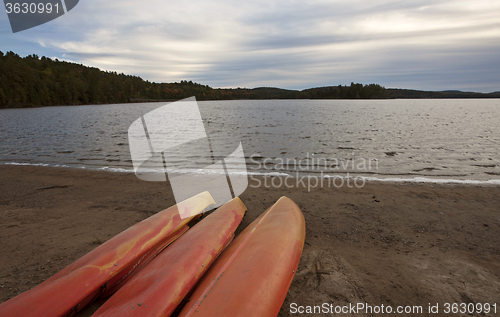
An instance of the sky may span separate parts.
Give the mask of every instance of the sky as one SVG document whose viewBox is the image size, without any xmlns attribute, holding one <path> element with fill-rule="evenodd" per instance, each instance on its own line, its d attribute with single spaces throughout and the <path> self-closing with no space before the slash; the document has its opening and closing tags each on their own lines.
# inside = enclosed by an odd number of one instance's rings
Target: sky
<svg viewBox="0 0 500 317">
<path fill-rule="evenodd" d="M 120 0 L 82 0 L 75 8 L 59 18 L 39 26 L 17 33 L 12 33 L 6 11 L 0 12 L 0 52 L 13 51 L 22 56 L 35 54 L 137 76 L 153 82 L 174 82 L 189 80 L 213 87 L 277 87 L 289 89 L 301 89 L 324 86 L 375 83 L 386 87 L 428 90 L 456 90 L 486 92 L 500 91 L 500 1 L 424 0 L 393 1 L 389 0 L 282 1 L 278 0 L 254 1 L 202 0 L 183 1 L 159 0 L 142 1 Z"/>
</svg>

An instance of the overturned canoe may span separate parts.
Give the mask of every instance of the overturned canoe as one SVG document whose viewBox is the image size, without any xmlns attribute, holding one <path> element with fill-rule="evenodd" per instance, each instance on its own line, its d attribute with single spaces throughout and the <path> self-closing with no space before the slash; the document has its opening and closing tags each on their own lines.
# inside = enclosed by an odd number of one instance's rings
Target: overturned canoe
<svg viewBox="0 0 500 317">
<path fill-rule="evenodd" d="M 130 279 L 128 283 L 121 288 L 94 313 L 93 317 L 134 316 L 150 317 L 155 316 L 169 316 L 175 309 L 217 257 L 232 240 L 236 229 L 243 218 L 246 209 L 239 198 L 235 198 L 221 207 L 194 226 L 155 258 L 143 269 Z"/>
<path fill-rule="evenodd" d="M 219 317 L 250 316 L 277 316 L 290 286 L 299 263 L 305 238 L 305 224 L 303 214 L 295 203 L 287 197 L 282 197 L 243 231 L 220 256 L 200 282 L 186 303 L 179 316 L 215 316 Z"/>
<path fill-rule="evenodd" d="M 146 264 L 167 246 L 181 235 L 188 229 L 187 225 L 194 217 L 180 219 L 179 212 L 195 215 L 214 203 L 213 199 L 207 191 L 186 200 L 182 205 L 182 210 L 178 210 L 177 206 L 173 206 L 152 216 L 133 226 L 109 240 L 34 288 L 0 304 L 0 316 L 44 316 L 51 317 L 72 315 L 97 298 L 110 295 L 126 282 L 128 278 Z"/>
</svg>

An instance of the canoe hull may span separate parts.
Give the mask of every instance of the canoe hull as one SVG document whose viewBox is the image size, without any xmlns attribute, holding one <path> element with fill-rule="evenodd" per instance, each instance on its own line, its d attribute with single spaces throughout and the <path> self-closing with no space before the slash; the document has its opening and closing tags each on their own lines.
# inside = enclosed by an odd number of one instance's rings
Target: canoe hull
<svg viewBox="0 0 500 317">
<path fill-rule="evenodd" d="M 235 198 L 218 209 L 194 226 L 155 258 L 142 270 L 134 276 L 94 313 L 93 317 L 132 316 L 150 317 L 155 316 L 169 316 L 175 309 L 219 255 L 232 240 L 234 236 L 234 232 L 243 218 L 246 209 L 239 198 Z"/>
<path fill-rule="evenodd" d="M 242 232 L 221 255 L 200 282 L 189 299 L 179 316 L 274 316 L 278 314 L 292 281 L 299 263 L 305 238 L 305 222 L 302 213 L 296 204 L 287 197 L 282 197 L 279 201 L 266 211 Z"/>
<path fill-rule="evenodd" d="M 100 297 L 109 295 L 123 284 L 129 277 L 169 244 L 176 239 L 188 229 L 187 224 L 192 218 L 180 219 L 178 207 L 173 206 L 152 216 L 133 226 L 109 240 L 84 256 L 36 287 L 0 304 L 0 314 L 7 316 L 42 316 L 52 317 L 73 315 L 94 300 Z M 214 203 L 208 191 L 188 199 L 187 207 L 201 211 Z"/>
</svg>

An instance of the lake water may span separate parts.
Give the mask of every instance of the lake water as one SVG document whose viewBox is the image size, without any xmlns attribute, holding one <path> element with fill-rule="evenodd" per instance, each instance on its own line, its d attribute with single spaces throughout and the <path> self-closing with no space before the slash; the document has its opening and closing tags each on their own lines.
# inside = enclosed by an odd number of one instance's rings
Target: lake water
<svg viewBox="0 0 500 317">
<path fill-rule="evenodd" d="M 235 147 L 238 140 L 242 142 L 249 172 L 257 174 L 268 173 L 293 175 L 297 172 L 320 175 L 362 176 L 377 180 L 393 180 L 410 179 L 414 181 L 500 183 L 500 99 L 437 99 L 433 100 L 322 100 L 210 101 L 198 102 L 208 136 L 228 136 L 228 149 Z M 60 166 L 127 172 L 133 171 L 127 135 L 128 128 L 137 118 L 166 103 L 100 105 L 0 110 L 0 163 Z M 180 154 L 178 163 L 182 165 L 183 158 Z"/>
</svg>

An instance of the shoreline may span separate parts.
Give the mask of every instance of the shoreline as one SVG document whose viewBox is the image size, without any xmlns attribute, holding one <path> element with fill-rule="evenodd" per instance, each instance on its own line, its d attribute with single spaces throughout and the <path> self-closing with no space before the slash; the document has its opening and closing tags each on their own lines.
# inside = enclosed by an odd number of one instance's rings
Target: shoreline
<svg viewBox="0 0 500 317">
<path fill-rule="evenodd" d="M 235 101 L 259 101 L 282 100 L 286 101 L 295 100 L 348 100 L 352 101 L 361 100 L 454 100 L 452 99 L 458 100 L 462 99 L 469 100 L 483 100 L 500 99 L 500 92 L 496 91 L 487 93 L 483 92 L 460 92 L 467 94 L 479 94 L 475 96 L 438 97 L 396 97 L 374 98 L 265 98 L 261 99 L 245 98 L 219 99 L 204 99 L 202 98 L 196 100 L 200 102 Z M 127 102 L 83 104 L 58 104 L 46 105 L 24 106 L 14 106 L 0 107 L 0 110 L 5 109 L 27 109 L 53 107 L 65 107 L 88 106 L 103 106 L 108 105 L 131 104 L 162 103 L 169 103 L 178 101 L 191 97 L 183 97 L 179 99 L 140 99 L 142 98 L 135 99 L 133 98 Z M 438 94 L 446 91 L 421 91 L 425 93 L 436 93 Z M 410 90 L 412 89 L 388 88 L 390 90 Z M 214 88 L 217 89 L 227 89 L 225 88 Z"/>
<path fill-rule="evenodd" d="M 328 172 L 321 171 L 317 172 L 305 171 L 297 171 L 269 170 L 268 172 L 247 170 L 248 177 L 265 178 L 275 177 L 288 178 L 322 178 L 326 179 L 331 178 L 340 178 L 353 180 L 358 178 L 363 179 L 363 183 L 370 183 L 375 184 L 380 183 L 403 184 L 407 183 L 430 184 L 466 185 L 479 186 L 500 186 L 500 179 L 489 179 L 485 180 L 471 179 L 464 179 L 452 178 L 458 176 L 438 175 L 396 174 L 386 174 L 368 173 L 372 176 L 366 176 L 367 173 L 355 173 L 349 171 L 341 172 Z M 7 162 L 0 162 L 0 166 L 24 166 L 56 168 L 74 170 L 93 171 L 111 173 L 135 174 L 132 169 L 126 169 L 119 167 L 85 167 L 69 166 L 65 164 L 31 163 Z"/>
<path fill-rule="evenodd" d="M 343 305 L 362 303 L 373 305 L 422 305 L 466 302 L 500 304 L 500 204 L 499 185 L 488 185 L 367 182 L 363 188 L 287 188 L 283 186 L 277 188 L 249 187 L 240 197 L 248 210 L 236 234 L 240 232 L 284 194 L 294 200 L 303 212 L 306 222 L 306 239 L 300 264 L 279 316 L 292 316 L 290 305 L 313 306 L 328 303 Z M 168 183 L 140 181 L 134 174 L 79 169 L 32 166 L 17 166 L 1 164 L 0 169 L 0 226 L 2 261 L 0 265 L 0 302 L 32 288 L 105 241 L 134 224 L 176 203 Z M 98 302 L 77 315 L 88 316 L 99 307 Z"/>
</svg>

